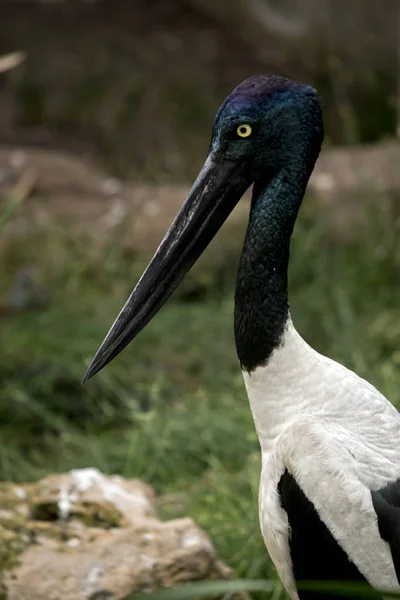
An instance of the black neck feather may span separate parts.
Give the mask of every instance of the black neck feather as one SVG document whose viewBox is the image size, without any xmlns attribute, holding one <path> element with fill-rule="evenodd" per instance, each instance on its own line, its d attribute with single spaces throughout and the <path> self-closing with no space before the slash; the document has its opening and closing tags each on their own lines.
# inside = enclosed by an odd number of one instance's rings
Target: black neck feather
<svg viewBox="0 0 400 600">
<path fill-rule="evenodd" d="M 249 222 L 239 266 L 235 297 L 235 335 L 237 352 L 243 369 L 250 372 L 258 366 L 266 364 L 273 350 L 279 346 L 289 314 L 287 275 L 291 235 L 309 176 L 309 169 L 281 170 L 271 181 L 259 180 L 254 185 Z"/>
</svg>

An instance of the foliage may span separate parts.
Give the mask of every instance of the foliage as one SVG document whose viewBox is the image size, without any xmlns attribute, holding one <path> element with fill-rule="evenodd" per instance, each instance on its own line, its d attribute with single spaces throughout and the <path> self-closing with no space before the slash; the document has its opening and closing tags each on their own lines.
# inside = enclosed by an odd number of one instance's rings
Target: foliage
<svg viewBox="0 0 400 600">
<path fill-rule="evenodd" d="M 4 111 L 4 124 L 19 144 L 22 135 L 28 139 L 53 140 L 69 147 L 88 148 L 101 157 L 116 174 L 161 181 L 167 179 L 179 180 L 195 176 L 210 138 L 212 118 L 221 101 L 240 81 L 253 74 L 275 72 L 309 83 L 317 88 L 323 100 L 327 138 L 336 144 L 365 143 L 396 135 L 399 118 L 398 77 L 398 33 L 399 5 L 397 0 L 366 0 L 355 2 L 344 0 L 257 0 L 222 2 L 187 0 L 140 2 L 131 3 L 121 0 L 113 3 L 99 2 L 83 9 L 80 2 L 68 2 L 68 11 L 56 3 L 30 2 L 29 6 L 10 0 L 0 3 L 0 33 L 4 48 L 24 47 L 28 58 L 22 67 L 9 74 L 1 91 L 2 99 L 11 110 Z"/>
<path fill-rule="evenodd" d="M 158 591 L 150 594 L 135 595 L 135 599 L 140 600 L 187 600 L 214 597 L 218 594 L 225 594 L 224 598 L 229 597 L 240 597 L 240 592 L 257 592 L 261 593 L 263 597 L 273 598 L 276 591 L 276 583 L 266 580 L 237 580 L 228 582 L 220 581 L 185 585 L 178 588 Z M 344 598 L 352 598 L 368 600 L 371 599 L 379 600 L 384 596 L 390 598 L 400 598 L 400 593 L 374 590 L 364 583 L 354 582 L 318 581 L 312 582 L 305 581 L 298 584 L 299 589 L 303 590 L 321 592 L 328 595 L 340 596 Z M 133 595 L 123 599 L 126 600 L 133 600 Z"/>
<path fill-rule="evenodd" d="M 34 480 L 50 472 L 95 465 L 105 472 L 140 478 L 153 485 L 160 496 L 159 511 L 164 518 L 190 514 L 210 534 L 222 559 L 234 567 L 238 578 L 276 577 L 267 557 L 258 527 L 257 494 L 259 471 L 259 448 L 234 349 L 232 321 L 233 305 L 232 294 L 239 250 L 225 265 L 224 280 L 210 272 L 208 293 L 199 298 L 176 294 L 132 345 L 85 387 L 79 385 L 86 366 L 138 277 L 142 265 L 139 259 L 116 244 L 112 249 L 75 237 L 60 228 L 24 239 L 5 240 L 0 258 L 1 289 L 8 290 L 21 266 L 33 268 L 35 285 L 46 290 L 42 301 L 1 317 L 0 412 L 0 479 L 18 481 Z M 329 224 L 304 213 L 296 229 L 291 256 L 291 301 L 294 320 L 301 334 L 320 351 L 340 361 L 378 386 L 394 402 L 399 402 L 399 364 L 398 277 L 400 258 L 396 227 L 391 216 L 377 208 L 380 198 L 376 198 L 366 228 L 357 232 L 354 242 L 343 244 L 329 237 Z"/>
</svg>

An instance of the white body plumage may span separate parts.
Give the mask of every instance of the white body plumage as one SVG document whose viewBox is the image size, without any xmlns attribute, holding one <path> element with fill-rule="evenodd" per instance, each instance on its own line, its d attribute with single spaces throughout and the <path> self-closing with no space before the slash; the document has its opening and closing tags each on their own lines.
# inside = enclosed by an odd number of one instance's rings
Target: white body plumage
<svg viewBox="0 0 400 600">
<path fill-rule="evenodd" d="M 289 318 L 281 344 L 272 354 L 266 366 L 259 367 L 250 373 L 243 373 L 252 412 L 262 451 L 262 468 L 259 498 L 259 509 L 261 529 L 268 551 L 292 600 L 298 599 L 290 555 L 288 518 L 281 505 L 277 485 L 286 468 L 295 478 L 297 483 L 318 512 L 319 517 L 351 560 L 372 586 L 383 589 L 398 589 L 398 583 L 389 545 L 379 534 L 377 517 L 372 504 L 371 491 L 381 488 L 400 477 L 400 415 L 391 403 L 371 385 L 343 366 L 313 350 L 298 334 Z"/>
</svg>

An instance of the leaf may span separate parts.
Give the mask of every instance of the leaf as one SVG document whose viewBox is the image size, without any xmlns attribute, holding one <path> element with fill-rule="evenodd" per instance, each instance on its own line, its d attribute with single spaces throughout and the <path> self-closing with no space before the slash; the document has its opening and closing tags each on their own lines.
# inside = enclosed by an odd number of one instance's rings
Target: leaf
<svg viewBox="0 0 400 600">
<path fill-rule="evenodd" d="M 190 600 L 194 598 L 204 598 L 241 592 L 264 592 L 269 594 L 273 592 L 279 584 L 278 582 L 263 580 L 237 580 L 233 581 L 224 581 L 206 582 L 186 585 L 171 589 L 166 589 L 147 594 L 136 594 L 125 597 L 123 600 Z M 304 581 L 298 583 L 298 590 L 316 591 L 323 592 L 327 594 L 338 595 L 349 598 L 355 598 L 368 600 L 373 599 L 381 599 L 383 596 L 389 598 L 400 598 L 400 591 L 392 591 L 375 590 L 371 588 L 366 584 L 358 582 L 314 581 Z"/>
<path fill-rule="evenodd" d="M 185 585 L 177 588 L 160 590 L 149 594 L 136 594 L 128 596 L 122 600 L 189 600 L 195 598 L 215 597 L 217 595 L 222 595 L 243 592 L 264 592 L 269 593 L 273 592 L 279 582 L 264 580 L 236 580 L 234 581 L 223 581 L 207 582 Z"/>
</svg>

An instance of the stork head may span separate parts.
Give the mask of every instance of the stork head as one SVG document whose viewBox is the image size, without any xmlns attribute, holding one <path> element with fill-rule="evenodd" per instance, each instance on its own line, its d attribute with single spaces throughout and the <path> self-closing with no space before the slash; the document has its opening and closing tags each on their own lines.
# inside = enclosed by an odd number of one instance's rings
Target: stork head
<svg viewBox="0 0 400 600">
<path fill-rule="evenodd" d="M 321 106 L 315 90 L 309 86 L 303 85 L 282 77 L 265 75 L 247 79 L 234 89 L 222 104 L 215 117 L 209 153 L 218 160 L 231 160 L 238 164 L 244 163 L 246 171 L 252 182 L 259 178 L 268 179 L 288 164 L 288 158 L 300 149 L 315 160 L 322 144 L 323 128 Z"/>
<path fill-rule="evenodd" d="M 151 261 L 111 328 L 92 361 L 84 378 L 84 382 L 104 367 L 135 337 L 160 309 L 208 245 L 250 185 L 261 177 L 266 183 L 292 159 L 301 153 L 306 153 L 312 168 L 320 148 L 323 134 L 321 109 L 315 90 L 282 77 L 265 75 L 250 78 L 241 83 L 225 100 L 216 114 L 208 156 L 182 207 Z"/>
</svg>

